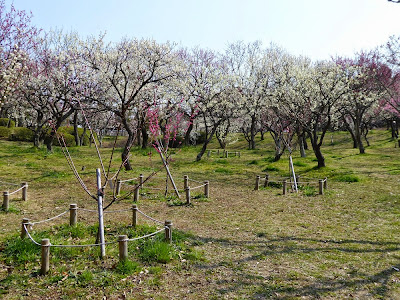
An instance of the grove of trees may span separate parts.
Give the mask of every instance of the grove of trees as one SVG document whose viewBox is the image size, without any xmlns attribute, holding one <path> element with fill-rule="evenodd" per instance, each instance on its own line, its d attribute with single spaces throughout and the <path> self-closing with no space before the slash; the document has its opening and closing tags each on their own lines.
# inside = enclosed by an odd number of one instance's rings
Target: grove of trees
<svg viewBox="0 0 400 300">
<path fill-rule="evenodd" d="M 279 160 L 284 150 L 294 143 L 298 144 L 302 156 L 310 143 L 320 168 L 326 165 L 321 147 L 328 131 L 340 129 L 349 131 L 355 148 L 362 154 L 368 144 L 368 131 L 374 127 L 389 123 L 395 130 L 400 114 L 400 37 L 393 37 L 373 51 L 356 53 L 353 57 L 336 57 L 326 61 L 313 61 L 306 57 L 297 57 L 274 45 L 264 46 L 258 41 L 251 43 L 236 42 L 229 45 L 224 53 L 198 48 L 191 49 L 181 48 L 172 43 L 159 43 L 150 39 L 125 38 L 116 43 L 106 43 L 103 35 L 82 38 L 76 33 L 65 33 L 61 31 L 43 32 L 31 24 L 31 15 L 12 7 L 8 11 L 3 0 L 0 4 L 0 117 L 15 120 L 18 126 L 32 130 L 32 141 L 37 148 L 44 143 L 50 152 L 55 139 L 55 131 L 67 124 L 72 124 L 75 145 L 81 145 L 89 122 L 100 140 L 105 132 L 121 128 L 128 135 L 121 155 L 127 169 L 132 169 L 128 157 L 130 147 L 135 144 L 146 148 L 151 141 L 149 111 L 156 109 L 161 134 L 170 136 L 171 125 L 176 130 L 174 138 L 187 145 L 198 142 L 203 143 L 196 160 L 201 160 L 212 137 L 217 138 L 221 147 L 225 149 L 231 133 L 242 133 L 247 141 L 249 149 L 256 149 L 256 135 L 271 134 L 275 143 L 275 159 Z M 178 126 L 174 116 L 181 115 Z"/>
</svg>

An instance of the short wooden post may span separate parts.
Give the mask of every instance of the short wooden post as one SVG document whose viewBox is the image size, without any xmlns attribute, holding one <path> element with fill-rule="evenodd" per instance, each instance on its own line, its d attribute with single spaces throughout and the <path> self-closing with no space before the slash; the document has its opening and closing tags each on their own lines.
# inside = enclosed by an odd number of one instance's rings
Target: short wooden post
<svg viewBox="0 0 400 300">
<path fill-rule="evenodd" d="M 241 152 L 239 150 L 238 155 L 239 159 L 241 156 Z"/>
<path fill-rule="evenodd" d="M 121 187 L 121 183 L 122 183 L 120 179 L 118 179 L 116 185 L 116 195 L 118 196 L 120 193 Z"/>
<path fill-rule="evenodd" d="M 324 194 L 323 187 L 323 181 L 321 178 L 319 181 L 319 195 L 323 195 Z"/>
<path fill-rule="evenodd" d="M 77 208 L 78 210 L 77 204 L 70 204 L 70 209 L 69 207 L 70 215 L 70 226 L 76 226 L 77 222 Z"/>
<path fill-rule="evenodd" d="M 28 199 L 28 193 L 27 195 L 28 186 L 27 182 L 24 182 L 20 185 L 23 187 L 22 190 L 22 199 L 23 201 L 27 201 Z"/>
<path fill-rule="evenodd" d="M 137 213 L 138 209 L 136 204 L 133 204 L 132 209 L 133 210 L 132 217 L 132 226 L 135 228 L 137 225 Z"/>
<path fill-rule="evenodd" d="M 228 158 L 229 154 L 229 152 L 227 150 L 225 153 L 225 157 Z"/>
<path fill-rule="evenodd" d="M 283 185 L 283 195 L 286 195 L 287 189 L 287 181 L 285 180 L 284 179 L 282 183 Z"/>
<path fill-rule="evenodd" d="M 267 174 L 266 173 L 265 178 L 264 187 L 267 187 L 269 182 L 269 175 Z"/>
<path fill-rule="evenodd" d="M 128 239 L 127 235 L 120 235 L 118 236 L 119 250 L 119 259 L 121 262 L 124 261 L 128 259 Z"/>
<path fill-rule="evenodd" d="M 42 239 L 41 242 L 41 269 L 40 273 L 41 275 L 45 275 L 49 270 L 50 254 L 50 243 L 49 239 Z"/>
<path fill-rule="evenodd" d="M 324 189 L 327 189 L 327 177 L 325 177 L 324 182 Z"/>
<path fill-rule="evenodd" d="M 29 229 L 28 230 L 29 223 L 29 219 L 27 218 L 23 218 L 22 222 L 21 231 L 21 236 L 20 234 L 21 239 L 23 239 L 27 236 L 27 232 Z"/>
<path fill-rule="evenodd" d="M 144 182 L 143 178 L 144 178 L 143 174 L 141 174 L 139 175 L 139 179 L 140 189 L 144 188 L 143 187 L 143 180 Z"/>
<path fill-rule="evenodd" d="M 139 199 L 139 186 L 135 188 L 134 193 L 134 202 L 137 202 Z"/>
<path fill-rule="evenodd" d="M 209 151 L 208 149 L 207 156 L 208 157 L 210 157 L 211 153 L 210 149 Z"/>
<path fill-rule="evenodd" d="M 220 154 L 220 150 L 218 148 L 217 153 L 218 157 Z"/>
<path fill-rule="evenodd" d="M 169 243 L 173 242 L 172 241 L 172 221 L 168 220 L 166 220 L 165 223 L 165 241 Z"/>
<path fill-rule="evenodd" d="M 9 193 L 8 191 L 4 191 L 3 194 L 3 202 L 2 206 L 3 210 L 8 211 L 9 209 Z"/>
<path fill-rule="evenodd" d="M 204 196 L 207 198 L 209 198 L 209 181 L 205 181 L 204 192 Z"/>
<path fill-rule="evenodd" d="M 190 204 L 190 197 L 191 199 L 190 192 L 190 188 L 188 185 L 185 190 L 186 194 L 186 204 Z"/>
<path fill-rule="evenodd" d="M 256 182 L 254 190 L 258 191 L 259 189 L 260 177 L 258 174 L 256 177 Z"/>
<path fill-rule="evenodd" d="M 184 175 L 184 189 L 185 191 L 188 186 L 188 182 L 189 178 L 188 175 Z"/>
</svg>

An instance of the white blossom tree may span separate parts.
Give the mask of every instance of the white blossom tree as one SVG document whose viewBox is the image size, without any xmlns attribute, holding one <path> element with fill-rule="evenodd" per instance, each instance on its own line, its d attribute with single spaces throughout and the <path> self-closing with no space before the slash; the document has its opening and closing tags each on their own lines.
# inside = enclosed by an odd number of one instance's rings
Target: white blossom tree
<svg viewBox="0 0 400 300">
<path fill-rule="evenodd" d="M 152 40 L 144 39 L 140 40 L 134 39 L 124 39 L 115 45 L 105 46 L 101 38 L 97 39 L 92 38 L 86 42 L 84 57 L 86 65 L 92 70 L 92 80 L 101 84 L 102 93 L 102 97 L 92 97 L 88 95 L 89 98 L 105 109 L 112 112 L 117 117 L 128 134 L 128 138 L 122 153 L 122 159 L 125 163 L 126 170 L 132 170 L 128 157 L 129 150 L 133 143 L 140 120 L 138 117 L 143 109 L 142 100 L 148 92 L 176 75 L 173 51 L 173 45 L 168 43 L 164 44 L 159 44 Z"/>
</svg>

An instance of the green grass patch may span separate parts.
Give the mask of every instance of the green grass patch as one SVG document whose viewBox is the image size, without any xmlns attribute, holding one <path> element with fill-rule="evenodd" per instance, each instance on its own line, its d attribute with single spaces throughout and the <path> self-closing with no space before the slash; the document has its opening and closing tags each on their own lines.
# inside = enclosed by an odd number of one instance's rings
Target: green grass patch
<svg viewBox="0 0 400 300">
<path fill-rule="evenodd" d="M 279 172 L 280 170 L 279 168 L 272 166 L 268 166 L 266 167 L 261 171 L 264 172 Z"/>
<path fill-rule="evenodd" d="M 341 182 L 349 182 L 347 183 L 359 182 L 360 180 L 359 176 L 352 174 L 345 174 L 343 175 L 338 175 L 334 177 L 335 180 Z"/>
</svg>

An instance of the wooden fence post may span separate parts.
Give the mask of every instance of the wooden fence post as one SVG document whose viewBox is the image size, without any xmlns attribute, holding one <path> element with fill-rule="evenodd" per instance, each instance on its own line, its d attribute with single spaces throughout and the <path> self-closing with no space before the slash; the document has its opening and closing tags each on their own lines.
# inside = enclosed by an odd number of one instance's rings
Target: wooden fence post
<svg viewBox="0 0 400 300">
<path fill-rule="evenodd" d="M 323 195 L 324 194 L 323 187 L 323 180 L 321 179 L 319 179 L 319 195 Z"/>
<path fill-rule="evenodd" d="M 70 215 L 70 226 L 76 226 L 77 222 L 77 208 L 78 210 L 77 204 L 70 204 L 70 209 L 69 207 Z"/>
<path fill-rule="evenodd" d="M 21 239 L 24 239 L 27 235 L 28 228 L 29 224 L 29 219 L 27 218 L 23 218 L 22 222 L 21 231 L 21 236 L 20 234 Z"/>
<path fill-rule="evenodd" d="M 241 152 L 239 150 L 238 155 L 239 159 L 241 156 Z"/>
<path fill-rule="evenodd" d="M 22 199 L 23 201 L 27 201 L 28 199 L 28 193 L 27 195 L 28 186 L 27 182 L 24 182 L 20 185 L 23 187 L 22 190 Z"/>
<path fill-rule="evenodd" d="M 49 239 L 42 239 L 41 242 L 41 269 L 40 273 L 41 275 L 45 275 L 49 270 L 49 266 L 50 258 L 49 260 L 50 254 L 50 243 Z"/>
<path fill-rule="evenodd" d="M 282 183 L 283 185 L 283 195 L 286 195 L 287 187 L 287 181 L 285 180 L 284 179 Z"/>
<path fill-rule="evenodd" d="M 8 211 L 9 209 L 9 193 L 8 191 L 4 191 L 3 194 L 3 202 L 2 207 L 4 211 Z"/>
<path fill-rule="evenodd" d="M 132 209 L 133 210 L 132 217 L 132 225 L 135 229 L 137 225 L 137 211 L 138 209 L 136 204 L 133 204 Z"/>
<path fill-rule="evenodd" d="M 183 181 L 184 187 L 184 189 L 185 191 L 188 186 L 188 183 L 189 179 L 188 175 L 184 175 L 184 183 Z"/>
<path fill-rule="evenodd" d="M 172 241 L 172 221 L 168 220 L 166 220 L 164 226 L 165 224 L 165 241 L 169 243 L 173 242 Z"/>
<path fill-rule="evenodd" d="M 134 191 L 134 202 L 137 202 L 139 199 L 139 187 L 141 186 L 137 186 Z"/>
<path fill-rule="evenodd" d="M 220 150 L 218 148 L 217 153 L 218 157 L 220 154 Z"/>
<path fill-rule="evenodd" d="M 229 154 L 229 152 L 227 150 L 225 153 L 225 157 L 228 158 Z"/>
<path fill-rule="evenodd" d="M 122 180 L 118 179 L 116 185 L 116 195 L 118 196 L 120 194 L 121 186 L 121 181 Z"/>
<path fill-rule="evenodd" d="M 260 177 L 258 174 L 256 177 L 256 182 L 254 190 L 258 191 L 259 189 Z"/>
<path fill-rule="evenodd" d="M 207 198 L 209 198 L 209 181 L 205 181 L 204 192 L 204 196 Z"/>
<path fill-rule="evenodd" d="M 143 174 L 141 174 L 139 175 L 139 179 L 140 189 L 144 188 L 143 187 L 143 178 L 144 178 Z"/>
<path fill-rule="evenodd" d="M 266 173 L 265 178 L 264 187 L 267 187 L 269 182 L 269 175 L 267 174 Z"/>
<path fill-rule="evenodd" d="M 127 260 L 128 258 L 128 239 L 127 235 L 119 235 L 118 239 L 119 247 L 119 259 L 121 262 Z"/>
<path fill-rule="evenodd" d="M 190 194 L 190 188 L 188 185 L 185 190 L 186 194 L 186 204 L 190 204 L 190 197 L 191 199 Z"/>
<path fill-rule="evenodd" d="M 327 177 L 325 177 L 324 182 L 324 189 L 327 189 Z"/>
<path fill-rule="evenodd" d="M 211 153 L 210 149 L 209 151 L 208 149 L 207 156 L 208 157 L 210 157 Z"/>
</svg>

